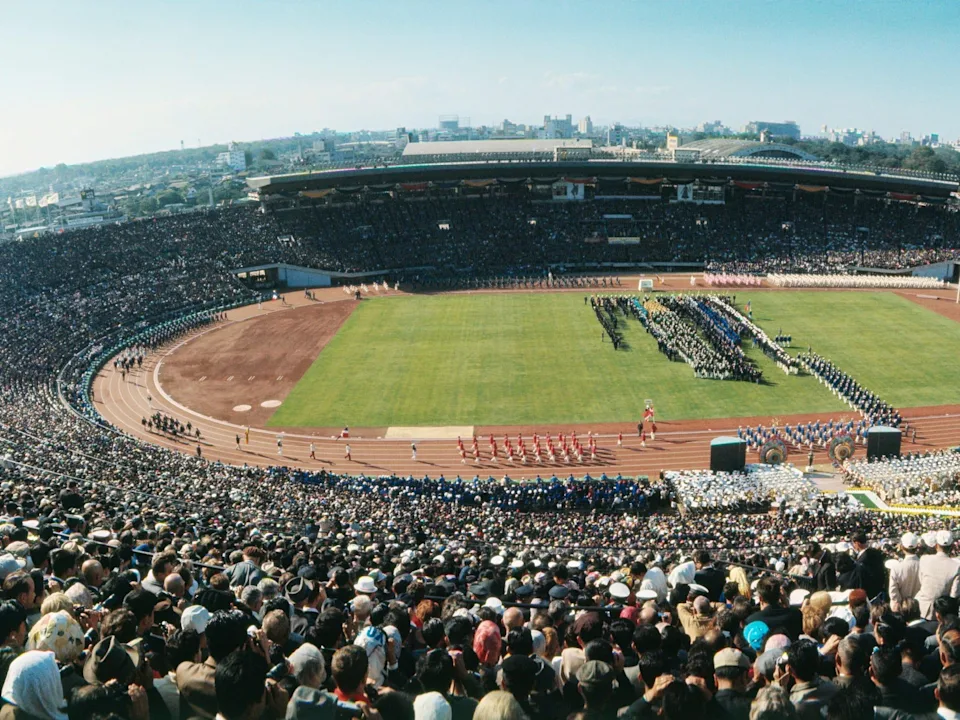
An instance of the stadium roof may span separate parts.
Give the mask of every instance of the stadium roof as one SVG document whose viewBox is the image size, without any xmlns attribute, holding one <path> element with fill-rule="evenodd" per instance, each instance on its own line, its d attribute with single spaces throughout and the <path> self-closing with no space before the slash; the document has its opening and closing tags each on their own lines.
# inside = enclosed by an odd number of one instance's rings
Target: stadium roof
<svg viewBox="0 0 960 720">
<path fill-rule="evenodd" d="M 819 158 L 793 146 L 781 143 L 764 143 L 755 141 L 731 139 L 707 139 L 692 142 L 681 146 L 677 150 L 688 151 L 693 150 L 698 151 L 702 160 L 708 160 L 712 158 L 741 157 L 770 157 L 813 161 Z"/>
<path fill-rule="evenodd" d="M 404 149 L 402 157 L 420 160 L 425 156 L 479 155 L 515 155 L 552 154 L 557 147 L 569 148 L 590 149 L 594 146 L 590 139 L 531 139 L 519 138 L 514 139 L 480 140 L 425 142 L 408 143 Z"/>
</svg>

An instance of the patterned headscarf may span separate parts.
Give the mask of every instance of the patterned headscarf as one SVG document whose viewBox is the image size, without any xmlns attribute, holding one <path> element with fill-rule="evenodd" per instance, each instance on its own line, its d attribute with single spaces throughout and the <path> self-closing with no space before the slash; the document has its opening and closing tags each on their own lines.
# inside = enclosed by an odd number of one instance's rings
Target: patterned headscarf
<svg viewBox="0 0 960 720">
<path fill-rule="evenodd" d="M 502 642 L 499 626 L 491 621 L 487 620 L 480 623 L 474 636 L 473 649 L 481 663 L 490 667 L 495 666 L 499 660 Z"/>
<path fill-rule="evenodd" d="M 60 665 L 66 665 L 75 661 L 80 655 L 84 648 L 84 637 L 82 629 L 76 620 L 67 611 L 59 611 L 42 616 L 29 632 L 26 648 L 30 650 L 36 650 L 52 652 Z"/>
</svg>

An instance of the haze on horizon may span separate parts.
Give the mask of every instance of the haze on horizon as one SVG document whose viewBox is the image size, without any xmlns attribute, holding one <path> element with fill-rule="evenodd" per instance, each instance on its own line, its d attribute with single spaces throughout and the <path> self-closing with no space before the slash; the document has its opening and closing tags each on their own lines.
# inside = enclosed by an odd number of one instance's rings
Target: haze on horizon
<svg viewBox="0 0 960 720">
<path fill-rule="evenodd" d="M 659 3 L 621 0 L 510 2 L 493 0 L 480 6 L 429 0 L 259 3 L 243 0 L 194 3 L 183 0 L 148 4 L 101 0 L 95 3 L 53 4 L 42 13 L 29 3 L 7 4 L 0 27 L 0 67 L 5 68 L 0 126 L 0 177 L 62 162 L 70 164 L 198 145 L 276 137 L 329 128 L 344 130 L 434 127 L 441 113 L 471 118 L 472 124 L 539 123 L 545 114 L 590 115 L 595 123 L 691 126 L 716 119 L 738 130 L 748 120 L 796 120 L 807 135 L 823 126 L 871 128 L 886 138 L 908 129 L 916 136 L 936 131 L 947 142 L 960 137 L 960 77 L 955 68 L 960 2 L 911 0 L 776 3 L 760 1 Z"/>
</svg>

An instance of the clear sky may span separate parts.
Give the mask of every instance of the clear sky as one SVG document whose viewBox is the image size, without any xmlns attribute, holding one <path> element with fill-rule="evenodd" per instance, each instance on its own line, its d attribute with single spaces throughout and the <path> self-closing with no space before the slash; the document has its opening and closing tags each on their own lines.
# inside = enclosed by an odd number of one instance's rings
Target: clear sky
<svg viewBox="0 0 960 720">
<path fill-rule="evenodd" d="M 317 0 L 313 2 L 228 0 L 111 0 L 34 2 L 0 1 L 0 176 L 59 162 L 73 163 L 201 144 L 285 136 L 329 127 L 340 130 L 436 126 L 438 114 L 458 114 L 476 125 L 510 121 L 539 124 L 544 114 L 591 115 L 595 123 L 691 125 L 717 119 L 737 129 L 748 120 L 797 120 L 806 134 L 822 126 L 867 128 L 889 137 L 907 128 L 916 136 L 934 131 L 950 141 L 960 136 L 960 0 L 927 1 L 714 0 L 699 2 L 521 0 L 470 2 L 458 0 Z"/>
</svg>

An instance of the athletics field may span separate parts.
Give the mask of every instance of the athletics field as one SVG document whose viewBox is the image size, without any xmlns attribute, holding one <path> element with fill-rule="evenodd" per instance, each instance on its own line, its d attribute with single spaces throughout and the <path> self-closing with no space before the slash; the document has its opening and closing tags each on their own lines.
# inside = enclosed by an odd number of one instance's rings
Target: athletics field
<svg viewBox="0 0 960 720">
<path fill-rule="evenodd" d="M 853 413 L 811 376 L 788 377 L 748 342 L 745 351 L 763 371 L 766 384 L 696 379 L 688 364 L 668 361 L 634 317 L 619 320 L 627 347 L 614 352 L 582 294 L 544 293 L 460 294 L 374 298 L 360 303 L 268 421 L 272 427 L 519 425 L 637 421 L 646 399 L 654 400 L 658 418 L 668 420 L 818 413 L 835 418 Z M 751 300 L 754 318 L 771 336 L 780 331 L 793 337 L 793 353 L 809 345 L 897 408 L 960 403 L 960 325 L 892 292 L 736 291 L 737 307 Z"/>
</svg>

